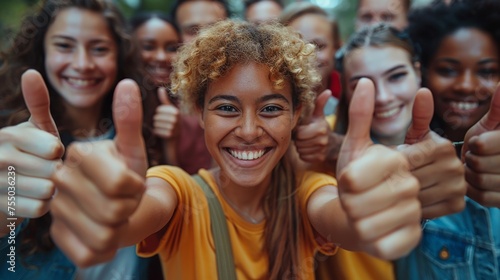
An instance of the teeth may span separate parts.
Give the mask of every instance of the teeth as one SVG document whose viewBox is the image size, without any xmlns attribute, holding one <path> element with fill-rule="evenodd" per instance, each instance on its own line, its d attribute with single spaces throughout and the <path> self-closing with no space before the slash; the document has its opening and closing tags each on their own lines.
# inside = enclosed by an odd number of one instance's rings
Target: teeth
<svg viewBox="0 0 500 280">
<path fill-rule="evenodd" d="M 450 106 L 454 108 L 456 108 L 460 110 L 471 110 L 475 109 L 480 105 L 476 102 L 450 102 Z"/>
<path fill-rule="evenodd" d="M 242 160 L 254 160 L 259 158 L 262 157 L 265 152 L 263 151 L 265 150 L 257 151 L 242 151 L 244 152 L 238 151 L 230 150 L 231 155 L 236 158 Z"/>
<path fill-rule="evenodd" d="M 377 118 L 388 118 L 393 116 L 397 114 L 399 111 L 400 110 L 398 106 L 397 108 L 392 109 L 387 111 L 376 113 L 375 116 Z"/>
<path fill-rule="evenodd" d="M 92 80 L 86 79 L 80 79 L 72 78 L 68 78 L 69 83 L 70 83 L 77 86 L 83 87 L 88 86 L 92 84 L 95 84 L 96 80 L 97 79 L 90 79 Z"/>
</svg>

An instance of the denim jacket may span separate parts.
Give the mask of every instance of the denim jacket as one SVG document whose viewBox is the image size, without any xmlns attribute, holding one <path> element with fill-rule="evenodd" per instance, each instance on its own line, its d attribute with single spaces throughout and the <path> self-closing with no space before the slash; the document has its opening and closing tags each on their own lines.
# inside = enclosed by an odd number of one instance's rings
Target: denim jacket
<svg viewBox="0 0 500 280">
<path fill-rule="evenodd" d="M 414 279 L 437 280 L 445 280 L 449 279 L 458 280 L 500 280 L 500 208 L 487 208 L 466 197 L 466 207 L 462 212 L 428 221 L 423 228 L 423 236 L 419 245 L 407 256 L 397 261 L 395 269 L 397 279 L 408 280 Z"/>
<path fill-rule="evenodd" d="M 0 239 L 0 279 L 4 279 L 15 280 L 19 279 L 34 280 L 66 280 L 77 279 L 89 279 L 122 280 L 120 279 L 132 280 L 147 279 L 149 259 L 139 258 L 135 252 L 135 246 L 126 247 L 119 250 L 113 261 L 91 267 L 86 269 L 80 270 L 56 247 L 49 252 L 45 253 L 39 253 L 23 258 L 20 256 L 18 251 L 15 252 L 15 272 L 7 270 L 12 266 L 8 262 L 10 258 L 6 255 L 10 253 L 10 247 L 13 244 L 8 244 L 8 235 Z M 29 221 L 29 219 L 25 219 L 21 225 L 16 228 L 16 237 L 15 248 L 18 249 L 20 242 L 19 233 L 24 229 Z"/>
</svg>

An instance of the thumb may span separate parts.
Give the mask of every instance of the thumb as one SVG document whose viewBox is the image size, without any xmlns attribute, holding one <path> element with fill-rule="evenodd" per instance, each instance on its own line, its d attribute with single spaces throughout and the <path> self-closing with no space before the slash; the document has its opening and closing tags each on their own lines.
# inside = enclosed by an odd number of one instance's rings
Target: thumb
<svg viewBox="0 0 500 280">
<path fill-rule="evenodd" d="M 330 90 L 325 90 L 319 95 L 317 97 L 315 101 L 315 106 L 314 110 L 312 114 L 313 118 L 324 118 L 324 108 L 332 94 Z"/>
<path fill-rule="evenodd" d="M 410 127 L 406 135 L 405 144 L 414 144 L 420 141 L 428 134 L 430 130 L 429 126 L 433 116 L 434 110 L 434 106 L 433 102 L 432 93 L 427 88 L 422 88 L 417 91 L 413 106 L 412 115 L 412 122 Z"/>
<path fill-rule="evenodd" d="M 474 125 L 469 129 L 465 136 L 464 140 L 464 144 L 462 150 L 462 157 L 463 159 L 465 154 L 468 150 L 468 143 L 471 137 L 480 135 L 482 133 L 495 130 L 500 129 L 500 83 L 499 83 L 492 98 L 490 105 L 490 108 L 486 114 Z"/>
<path fill-rule="evenodd" d="M 375 103 L 375 90 L 373 82 L 366 78 L 359 79 L 359 81 L 353 94 L 349 107 L 349 123 L 346 135 L 339 153 L 339 157 L 337 165 L 337 174 L 340 174 L 340 172 L 348 163 L 357 158 L 373 143 L 370 137 L 370 133 Z"/>
<path fill-rule="evenodd" d="M 140 90 L 135 82 L 129 79 L 126 79 L 119 82 L 114 92 L 113 105 L 113 118 L 116 131 L 116 135 L 114 141 L 119 152 L 124 158 L 128 167 L 136 171 L 139 175 L 144 176 L 147 168 L 147 161 L 145 145 L 142 135 L 142 122 L 143 114 Z"/>
<path fill-rule="evenodd" d="M 22 93 L 27 107 L 31 115 L 30 122 L 38 128 L 59 137 L 58 130 L 52 117 L 50 111 L 50 100 L 48 91 L 42 76 L 36 70 L 30 69 L 23 73 L 21 80 Z"/>
<path fill-rule="evenodd" d="M 329 90 L 325 90 L 320 94 L 316 97 L 314 109 L 311 115 L 301 122 L 301 125 L 306 125 L 311 123 L 312 119 L 323 118 L 324 118 L 324 108 L 329 99 L 331 95 L 331 91 Z"/>
<path fill-rule="evenodd" d="M 163 105 L 173 105 L 168 96 L 167 93 L 166 89 L 163 87 L 159 87 L 157 91 L 158 95 L 158 97 L 160 101 Z"/>
</svg>

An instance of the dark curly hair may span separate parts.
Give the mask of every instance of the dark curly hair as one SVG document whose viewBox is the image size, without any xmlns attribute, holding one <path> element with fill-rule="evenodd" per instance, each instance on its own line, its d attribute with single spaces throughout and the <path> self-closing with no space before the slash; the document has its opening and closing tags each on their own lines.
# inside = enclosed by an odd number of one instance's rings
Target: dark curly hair
<svg viewBox="0 0 500 280">
<path fill-rule="evenodd" d="M 414 43 L 420 52 L 420 60 L 422 68 L 424 87 L 425 83 L 426 70 L 431 60 L 434 56 L 444 38 L 449 35 L 462 28 L 476 28 L 490 35 L 499 47 L 500 45 L 500 1 L 495 0 L 459 1 L 455 0 L 450 4 L 445 4 L 444 1 L 438 1 L 426 6 L 412 10 L 409 15 L 409 24 L 408 31 Z"/>
</svg>

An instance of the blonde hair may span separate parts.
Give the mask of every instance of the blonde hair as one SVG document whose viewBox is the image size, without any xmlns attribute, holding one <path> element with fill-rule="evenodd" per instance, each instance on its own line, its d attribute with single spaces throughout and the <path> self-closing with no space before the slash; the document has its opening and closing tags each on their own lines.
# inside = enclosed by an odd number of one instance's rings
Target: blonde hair
<svg viewBox="0 0 500 280">
<path fill-rule="evenodd" d="M 184 104 L 193 109 L 203 109 L 205 93 L 210 83 L 223 76 L 234 66 L 250 62 L 254 62 L 265 65 L 270 69 L 269 79 L 276 88 L 282 88 L 288 81 L 291 85 L 294 110 L 302 106 L 303 116 L 310 113 L 315 97 L 314 87 L 319 83 L 320 77 L 315 68 L 315 47 L 301 40 L 298 34 L 293 32 L 279 24 L 254 25 L 246 22 L 227 20 L 218 23 L 200 33 L 195 41 L 181 48 L 178 58 L 174 65 L 174 73 L 172 79 L 172 92 L 180 97 Z M 295 269 L 299 267 L 298 245 L 301 229 L 300 217 L 295 196 L 297 186 L 295 176 L 290 162 L 285 154 L 272 172 L 272 180 L 263 202 L 266 221 L 266 227 L 264 237 L 269 259 L 268 279 L 282 279 L 295 274 Z"/>
<path fill-rule="evenodd" d="M 313 89 L 319 82 L 321 78 L 315 68 L 314 45 L 303 42 L 297 34 L 292 33 L 280 25 L 273 24 L 258 26 L 245 22 L 226 20 L 217 23 L 210 28 L 203 30 L 192 43 L 181 48 L 177 60 L 174 64 L 174 73 L 172 79 L 172 93 L 177 95 L 188 109 L 203 109 L 204 96 L 209 83 L 225 75 L 233 66 L 250 62 L 254 62 L 266 65 L 270 70 L 270 79 L 276 88 L 282 88 L 287 81 L 291 82 L 294 107 L 302 105 L 306 115 L 312 108 L 315 96 Z"/>
</svg>

